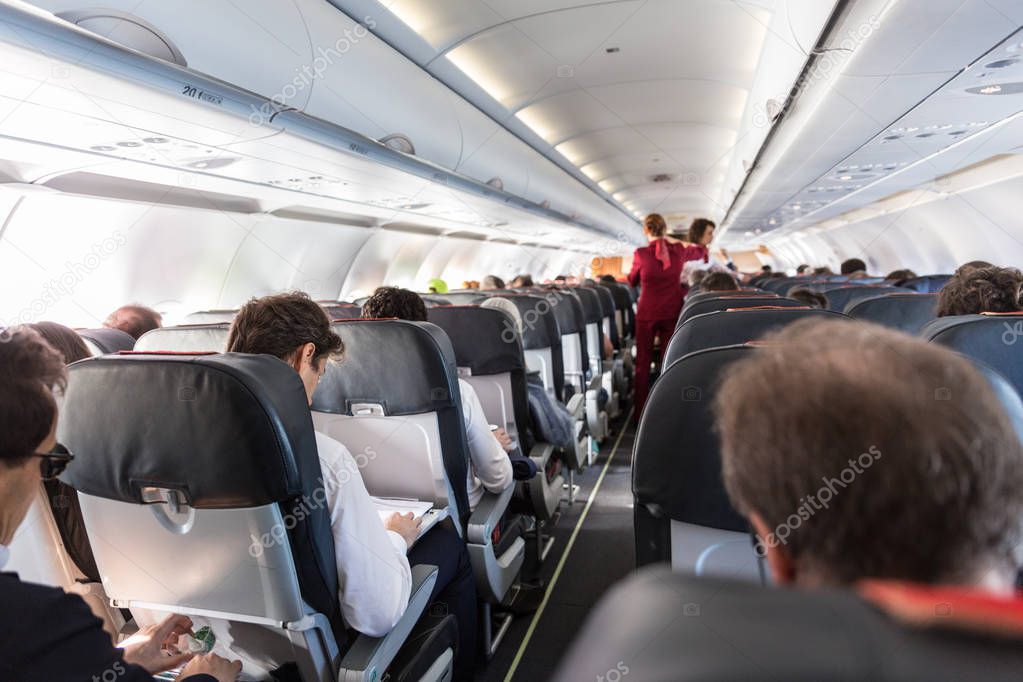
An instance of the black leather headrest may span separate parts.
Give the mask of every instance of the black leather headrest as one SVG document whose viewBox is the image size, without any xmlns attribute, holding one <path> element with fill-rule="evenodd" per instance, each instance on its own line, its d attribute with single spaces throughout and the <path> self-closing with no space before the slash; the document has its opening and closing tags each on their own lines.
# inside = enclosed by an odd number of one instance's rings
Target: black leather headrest
<svg viewBox="0 0 1023 682">
<path fill-rule="evenodd" d="M 136 340 L 129 334 L 121 330 L 110 328 L 99 328 L 97 329 L 86 329 L 76 330 L 76 333 L 81 337 L 91 342 L 104 353 L 115 353 L 125 350 L 132 350 Z"/>
<path fill-rule="evenodd" d="M 877 285 L 850 285 L 828 290 L 825 294 L 829 310 L 843 313 L 849 304 L 861 299 L 889 293 L 899 293 L 899 288 Z"/>
<path fill-rule="evenodd" d="M 597 604 L 552 678 L 553 682 L 581 682 L 622 679 L 631 682 L 733 682 L 737 680 L 859 682 L 955 682 L 959 680 L 1016 681 L 1023 666 L 1023 646 L 1018 638 L 963 631 L 945 623 L 937 627 L 916 627 L 897 620 L 850 590 L 822 589 L 765 589 L 759 585 L 670 572 L 667 567 L 642 570 L 616 586 Z M 953 621 L 959 610 L 935 597 L 929 609 L 943 620 Z M 945 619 L 941 608 L 949 609 Z"/>
<path fill-rule="evenodd" d="M 440 297 L 449 302 L 450 305 L 461 305 L 461 306 L 477 304 L 485 300 L 493 293 L 500 293 L 499 291 L 487 292 L 476 290 L 471 291 L 455 291 L 444 294 Z"/>
<path fill-rule="evenodd" d="M 464 306 L 452 306 L 428 309 L 428 321 L 443 330 L 452 344 L 458 368 L 468 368 L 473 376 L 497 374 L 516 371 L 524 371 L 523 349 L 513 320 L 499 309 Z"/>
<path fill-rule="evenodd" d="M 709 292 L 696 291 L 696 288 L 692 288 L 686 297 L 685 301 L 684 308 L 706 300 L 732 298 L 753 298 L 776 299 L 781 297 L 771 292 L 735 291 L 707 291 Z M 768 301 L 765 305 L 770 305 Z"/>
<path fill-rule="evenodd" d="M 748 309 L 722 310 L 691 317 L 675 330 L 664 354 L 663 366 L 667 366 L 688 354 L 709 348 L 739 344 L 761 339 L 765 334 L 807 317 L 823 319 L 840 319 L 845 316 L 835 312 L 809 308 Z"/>
<path fill-rule="evenodd" d="M 810 283 L 813 279 L 806 277 L 787 277 L 785 278 L 777 278 L 769 279 L 758 284 L 758 287 L 766 291 L 782 295 L 785 295 L 790 288 L 797 285 Z"/>
<path fill-rule="evenodd" d="M 509 299 L 517 306 L 523 319 L 523 328 L 522 332 L 523 346 L 525 350 L 548 348 L 556 348 L 560 354 L 561 344 L 560 340 L 561 334 L 558 323 L 549 301 L 540 296 L 517 294 L 501 294 L 500 297 Z"/>
<path fill-rule="evenodd" d="M 691 353 L 668 367 L 654 384 L 643 411 L 634 445 L 633 488 L 635 504 L 644 506 L 655 516 L 712 528 L 745 532 L 748 524 L 732 507 L 722 481 L 719 443 L 711 408 L 724 368 L 754 351 L 750 346 L 729 346 Z"/>
<path fill-rule="evenodd" d="M 351 405 L 363 402 L 381 404 L 388 415 L 405 415 L 439 411 L 457 404 L 457 369 L 452 345 L 445 333 L 434 324 L 391 319 L 377 320 L 341 320 L 332 324 L 332 329 L 340 335 L 345 345 L 345 355 L 339 363 L 329 363 L 314 395 L 312 406 L 315 411 L 338 414 L 352 414 Z"/>
<path fill-rule="evenodd" d="M 144 486 L 181 490 L 192 508 L 241 508 L 283 501 L 303 494 L 302 475 L 314 481 L 320 472 L 312 422 L 303 385 L 295 370 L 276 358 L 261 355 L 151 355 L 139 354 L 86 359 L 72 365 L 59 423 L 59 438 L 76 456 L 61 478 L 86 494 L 140 504 Z"/>
<path fill-rule="evenodd" d="M 615 302 L 616 309 L 621 310 L 627 310 L 631 308 L 632 304 L 632 300 L 630 292 L 627 286 L 621 283 L 606 283 L 605 285 L 612 294 Z"/>
<path fill-rule="evenodd" d="M 952 275 L 944 274 L 931 275 L 923 276 L 906 280 L 898 286 L 909 289 L 922 293 L 937 293 L 952 277 Z"/>
<path fill-rule="evenodd" d="M 579 297 L 582 304 L 584 314 L 584 318 L 587 324 L 595 323 L 599 323 L 603 317 L 603 311 L 599 296 L 595 290 L 582 287 L 577 287 L 572 289 Z"/>
<path fill-rule="evenodd" d="M 572 290 L 564 288 L 548 290 L 538 295 L 549 304 L 558 324 L 559 331 L 562 336 L 575 333 L 584 333 L 586 325 L 583 305 L 577 293 Z"/>
<path fill-rule="evenodd" d="M 601 304 L 602 316 L 606 318 L 613 318 L 615 310 L 615 303 L 610 291 L 604 286 L 597 284 L 598 285 L 582 287 L 597 292 Z"/>
<path fill-rule="evenodd" d="M 922 327 L 921 335 L 924 339 L 946 346 L 995 370 L 1009 381 L 1017 391 L 1023 394 L 1023 362 L 1020 357 L 1023 352 L 1023 314 L 1007 315 L 972 315 L 941 317 Z"/>
<path fill-rule="evenodd" d="M 929 322 L 936 318 L 937 294 L 911 293 L 895 293 L 863 298 L 849 304 L 845 310 L 848 316 L 906 332 L 915 335 Z"/>
<path fill-rule="evenodd" d="M 766 306 L 775 307 L 804 307 L 805 304 L 797 300 L 779 297 L 766 299 L 758 294 L 753 296 L 731 296 L 714 298 L 707 300 L 696 302 L 682 310 L 677 325 L 680 326 L 687 320 L 698 315 L 730 309 L 741 309 Z"/>
</svg>

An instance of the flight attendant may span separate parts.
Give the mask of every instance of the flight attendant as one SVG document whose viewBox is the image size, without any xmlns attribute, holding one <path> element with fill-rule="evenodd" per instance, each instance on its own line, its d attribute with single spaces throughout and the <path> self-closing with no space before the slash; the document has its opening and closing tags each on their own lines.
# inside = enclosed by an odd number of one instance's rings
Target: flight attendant
<svg viewBox="0 0 1023 682">
<path fill-rule="evenodd" d="M 662 349 L 667 343 L 673 331 L 683 303 L 684 293 L 680 283 L 681 274 L 686 261 L 708 258 L 707 244 L 713 234 L 713 228 L 701 230 L 700 237 L 702 243 L 694 244 L 666 236 L 667 226 L 665 219 L 660 214 L 650 214 L 644 220 L 644 231 L 651 243 L 647 246 L 636 249 L 628 280 L 631 285 L 641 287 L 636 316 L 636 368 L 635 372 L 634 417 L 638 420 L 648 393 L 650 369 L 655 338 L 660 336 Z"/>
</svg>

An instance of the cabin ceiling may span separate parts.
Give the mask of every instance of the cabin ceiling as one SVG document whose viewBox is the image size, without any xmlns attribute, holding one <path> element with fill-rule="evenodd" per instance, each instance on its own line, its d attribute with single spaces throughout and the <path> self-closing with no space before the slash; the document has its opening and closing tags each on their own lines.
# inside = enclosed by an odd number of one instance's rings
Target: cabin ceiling
<svg viewBox="0 0 1023 682">
<path fill-rule="evenodd" d="M 745 168 L 766 135 L 765 105 L 768 97 L 784 100 L 835 4 L 829 0 L 802 2 L 791 0 L 619 0 L 600 2 L 573 0 L 331 0 L 352 17 L 371 17 L 377 34 L 516 133 L 525 127 L 541 152 L 585 178 L 636 217 L 655 211 L 665 214 L 672 225 L 683 225 L 697 215 L 723 219 Z"/>
</svg>

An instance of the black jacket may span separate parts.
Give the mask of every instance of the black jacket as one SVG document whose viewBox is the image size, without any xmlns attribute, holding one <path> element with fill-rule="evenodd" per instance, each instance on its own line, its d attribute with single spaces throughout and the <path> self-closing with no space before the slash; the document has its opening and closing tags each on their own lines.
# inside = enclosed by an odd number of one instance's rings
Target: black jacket
<svg viewBox="0 0 1023 682">
<path fill-rule="evenodd" d="M 113 646 L 100 621 L 80 597 L 66 593 L 60 589 L 21 581 L 15 573 L 0 573 L 0 682 L 122 682 L 153 682 L 154 678 L 144 668 L 124 662 L 121 650 Z M 197 675 L 186 678 L 188 682 L 217 682 L 211 675 Z"/>
</svg>

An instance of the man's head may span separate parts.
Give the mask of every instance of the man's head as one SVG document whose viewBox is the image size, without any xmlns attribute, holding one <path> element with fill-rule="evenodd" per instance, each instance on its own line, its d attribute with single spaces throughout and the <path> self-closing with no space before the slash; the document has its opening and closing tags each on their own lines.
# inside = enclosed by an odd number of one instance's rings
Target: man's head
<svg viewBox="0 0 1023 682">
<path fill-rule="evenodd" d="M 907 280 L 916 278 L 917 276 L 915 272 L 909 269 L 899 269 L 891 272 L 885 276 L 885 280 L 899 284 Z"/>
<path fill-rule="evenodd" d="M 771 265 L 765 264 L 761 266 L 761 272 L 764 274 L 771 274 L 773 270 Z"/>
<path fill-rule="evenodd" d="M 292 292 L 252 299 L 241 308 L 231 324 L 226 351 L 244 353 L 273 355 L 291 365 L 300 374 L 310 402 L 328 360 L 340 358 L 345 348 L 340 337 L 330 329 L 330 321 L 323 309 L 302 292 Z"/>
<path fill-rule="evenodd" d="M 840 274 L 844 275 L 848 275 L 860 272 L 866 272 L 867 267 L 864 261 L 858 258 L 853 258 L 843 261 L 840 267 Z"/>
<path fill-rule="evenodd" d="M 802 264 L 797 267 L 797 275 L 809 274 L 812 269 L 809 264 Z"/>
<path fill-rule="evenodd" d="M 534 280 L 530 274 L 520 274 L 513 279 L 511 283 L 511 288 L 528 288 L 534 286 Z"/>
<path fill-rule="evenodd" d="M 505 289 L 505 282 L 499 277 L 495 275 L 488 275 L 483 278 L 480 288 L 482 290 L 500 290 Z"/>
<path fill-rule="evenodd" d="M 825 266 L 821 266 L 814 268 L 812 274 L 815 275 L 832 275 L 834 274 L 829 267 Z"/>
<path fill-rule="evenodd" d="M 427 321 L 427 309 L 424 301 L 417 293 L 403 288 L 384 286 L 375 290 L 373 294 L 362 306 L 363 317 L 370 318 L 394 318 L 411 321 L 422 322 Z"/>
<path fill-rule="evenodd" d="M 0 341 L 0 383 L 4 387 L 0 394 L 0 545 L 8 545 L 27 512 L 41 480 L 40 458 L 34 453 L 49 453 L 56 444 L 55 432 L 58 408 L 52 391 L 64 389 L 66 377 L 63 357 L 36 332 L 25 326 L 2 330 L 3 337 Z"/>
<path fill-rule="evenodd" d="M 849 584 L 867 577 L 1010 590 L 1016 573 L 1012 553 L 1023 537 L 1023 445 L 989 383 L 967 359 L 941 347 L 891 330 L 859 322 L 803 320 L 765 338 L 763 347 L 727 371 L 715 403 L 722 448 L 722 468 L 726 488 L 736 508 L 748 518 L 764 542 L 771 571 L 779 582 L 808 586 Z"/>
<path fill-rule="evenodd" d="M 734 277 L 727 273 L 723 272 L 713 272 L 704 277 L 700 284 L 701 291 L 735 291 L 739 290 L 739 286 Z"/>
<path fill-rule="evenodd" d="M 162 327 L 162 316 L 154 310 L 142 305 L 133 304 L 123 306 L 112 312 L 103 323 L 103 327 L 118 329 L 127 333 L 137 340 L 146 332 Z"/>
<path fill-rule="evenodd" d="M 799 301 L 808 306 L 821 309 L 827 308 L 827 299 L 823 294 L 801 287 L 788 293 L 788 297 Z"/>
<path fill-rule="evenodd" d="M 973 260 L 963 264 L 954 272 L 955 276 L 962 276 L 975 270 L 995 267 L 993 264 L 982 260 Z"/>
<path fill-rule="evenodd" d="M 604 274 L 599 277 L 600 283 L 605 284 L 616 284 L 617 282 L 616 278 L 612 275 L 608 274 Z"/>
<path fill-rule="evenodd" d="M 991 266 L 967 271 L 950 279 L 940 291 L 937 309 L 938 316 L 962 315 L 989 312 L 996 313 L 1021 311 L 1021 287 L 1023 287 L 1023 274 L 1015 268 L 1003 268 Z"/>
<path fill-rule="evenodd" d="M 705 280 L 710 273 L 707 269 L 694 269 L 689 274 L 688 279 L 688 283 L 690 287 L 702 286 L 703 281 Z"/>
</svg>

